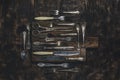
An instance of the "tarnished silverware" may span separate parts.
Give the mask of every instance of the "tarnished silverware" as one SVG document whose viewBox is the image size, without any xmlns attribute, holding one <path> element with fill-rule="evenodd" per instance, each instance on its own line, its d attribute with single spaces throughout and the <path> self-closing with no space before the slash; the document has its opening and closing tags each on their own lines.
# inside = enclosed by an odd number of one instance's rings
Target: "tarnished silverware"
<svg viewBox="0 0 120 80">
<path fill-rule="evenodd" d="M 80 14 L 80 11 L 63 11 L 64 14 Z"/>
<path fill-rule="evenodd" d="M 77 38 L 77 50 L 80 51 L 80 27 L 77 23 L 76 27 L 77 35 L 78 35 Z"/>
<path fill-rule="evenodd" d="M 76 33 L 64 33 L 60 34 L 60 36 L 76 36 L 78 34 Z"/>
<path fill-rule="evenodd" d="M 40 46 L 34 46 L 33 44 L 32 48 L 33 46 L 33 50 L 74 50 L 74 46 L 62 46 L 52 47 Z"/>
<path fill-rule="evenodd" d="M 86 23 L 84 23 L 81 25 L 82 31 L 83 43 L 83 47 L 85 47 L 85 35 Z"/>
<path fill-rule="evenodd" d="M 75 26 L 75 23 L 56 23 L 56 25 L 63 26 Z"/>
<path fill-rule="evenodd" d="M 56 69 L 56 72 L 79 72 L 80 69 L 78 68 L 73 68 L 69 69 Z M 55 71 L 54 70 L 54 72 L 55 72 Z"/>
<path fill-rule="evenodd" d="M 57 56 L 76 56 L 80 54 L 78 51 L 54 51 L 54 55 Z"/>
<path fill-rule="evenodd" d="M 56 47 L 44 47 L 42 48 L 46 50 L 47 49 L 52 50 L 50 49 L 61 50 L 73 50 L 74 48 L 74 46 L 60 46 Z"/>
<path fill-rule="evenodd" d="M 84 57 L 78 57 L 70 58 L 71 57 L 67 58 L 67 60 L 76 61 L 84 61 Z"/>
<path fill-rule="evenodd" d="M 27 32 L 25 31 L 23 31 L 22 36 L 23 41 L 22 39 L 23 44 L 22 42 L 23 46 L 23 49 L 20 54 L 21 55 L 21 59 L 24 60 L 26 55 L 26 42 Z"/>
<path fill-rule="evenodd" d="M 69 67 L 69 63 L 63 63 L 59 64 L 47 63 L 38 63 L 37 66 L 42 67 L 59 67 L 68 68 Z"/>
<path fill-rule="evenodd" d="M 23 31 L 22 35 L 23 33 L 23 48 L 25 51 L 26 47 L 26 42 L 27 32 L 25 31 Z"/>
<path fill-rule="evenodd" d="M 36 41 L 37 42 L 33 42 L 33 45 L 39 45 L 37 46 L 42 45 L 53 45 L 60 46 L 61 45 L 61 41 L 53 42 L 48 43 Z"/>
<path fill-rule="evenodd" d="M 27 38 L 26 49 L 30 49 L 31 45 L 30 40 L 30 26 L 28 25 L 26 26 L 27 30 L 27 35 L 28 33 Z"/>
<path fill-rule="evenodd" d="M 56 10 L 52 10 L 51 13 L 53 15 L 66 14 L 80 14 L 80 11 L 62 11 Z"/>
<path fill-rule="evenodd" d="M 58 37 L 54 37 L 52 38 L 46 37 L 45 40 L 46 42 L 58 40 L 61 41 L 71 41 L 73 39 L 70 37 L 66 37 L 62 38 Z"/>
<path fill-rule="evenodd" d="M 42 32 L 57 31 L 71 31 L 74 30 L 70 27 L 52 27 L 52 25 L 49 26 L 51 27 L 44 27 L 39 24 L 37 24 L 37 26 L 34 32 L 34 33 L 38 33 L 38 34 Z M 34 27 L 34 26 L 33 25 L 33 27 Z"/>
<path fill-rule="evenodd" d="M 68 56 L 76 56 L 80 54 L 78 51 L 37 51 L 32 53 L 35 55 L 50 55 L 61 56 L 65 56 L 63 57 Z"/>
</svg>

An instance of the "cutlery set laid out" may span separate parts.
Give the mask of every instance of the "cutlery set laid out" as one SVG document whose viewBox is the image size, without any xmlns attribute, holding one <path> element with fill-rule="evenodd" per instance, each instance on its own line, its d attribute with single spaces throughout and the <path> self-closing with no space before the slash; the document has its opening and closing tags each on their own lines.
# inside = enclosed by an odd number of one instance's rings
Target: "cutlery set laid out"
<svg viewBox="0 0 120 80">
<path fill-rule="evenodd" d="M 34 18 L 34 22 L 28 25 L 27 26 L 27 32 L 23 32 L 23 50 L 21 53 L 21 57 L 25 58 L 24 57 L 26 48 L 27 49 L 28 49 L 31 55 L 31 61 L 33 62 L 37 62 L 36 66 L 37 65 L 39 67 L 56 67 L 69 68 L 70 65 L 69 64 L 70 62 L 81 61 L 85 61 L 86 59 L 86 47 L 85 42 L 86 44 L 86 38 L 85 34 L 86 30 L 86 22 L 77 22 L 79 21 L 71 22 L 67 22 L 66 19 L 65 20 L 67 14 L 79 15 L 81 13 L 78 11 L 63 11 L 63 12 L 58 10 L 54 10 L 50 12 L 54 15 L 48 17 L 46 16 L 42 16 L 36 17 Z M 49 23 L 49 25 L 45 26 L 48 21 Z M 41 21 L 45 23 L 44 24 L 42 23 L 41 22 Z M 69 71 L 73 70 L 71 69 L 67 71 Z M 65 14 L 65 16 L 63 15 L 60 14 Z M 62 71 L 61 69 L 60 71 Z M 64 70 L 66 71 L 68 70 Z"/>
<path fill-rule="evenodd" d="M 84 53 L 84 57 L 82 53 L 81 54 L 81 49 L 82 49 L 86 50 L 85 45 L 84 47 L 85 37 L 85 33 L 86 23 L 80 22 L 79 23 L 75 21 L 76 22 L 68 22 L 66 21 L 66 17 L 68 18 L 68 16 L 66 16 L 68 14 L 70 19 L 71 18 L 70 15 L 74 14 L 72 15 L 76 16 L 80 14 L 80 12 L 78 11 L 65 11 L 53 10 L 49 13 L 53 16 L 39 16 L 34 18 L 35 22 L 33 24 L 32 22 L 31 28 L 32 50 L 32 61 L 36 61 L 38 62 L 37 65 L 39 67 L 57 67 L 68 68 L 69 66 L 69 62 L 80 61 L 85 61 L 86 55 L 85 51 Z M 47 26 L 45 25 L 48 21 L 49 24 Z M 38 57 L 40 58 L 35 58 Z M 82 43 L 82 47 L 81 45 Z M 60 63 L 57 63 L 58 62 Z"/>
<path fill-rule="evenodd" d="M 63 23 L 65 22 L 60 23 L 52 24 L 52 28 L 51 26 L 47 27 L 45 27 L 41 25 L 37 21 L 37 23 L 35 22 L 31 27 L 31 33 L 32 37 L 31 35 L 32 43 L 32 50 L 33 60 L 36 60 L 35 56 L 43 57 L 44 55 L 44 60 L 41 58 L 37 59 L 37 61 L 47 61 L 51 61 L 52 60 L 47 60 L 48 59 L 47 57 L 54 56 L 54 60 L 52 59 L 53 62 L 66 61 L 73 61 L 77 60 L 80 61 L 84 61 L 85 57 L 84 55 L 84 57 L 82 56 L 81 58 L 80 54 L 81 56 L 81 46 L 82 48 L 81 44 L 83 44 L 81 39 L 83 39 L 82 37 L 82 33 L 80 32 L 84 32 L 85 30 L 84 28 L 84 31 L 80 31 L 82 30 L 82 28 L 80 24 L 72 23 Z M 57 60 L 59 59 L 55 59 L 62 56 L 64 58 Z M 46 60 L 45 60 L 45 56 L 46 58 Z"/>
</svg>

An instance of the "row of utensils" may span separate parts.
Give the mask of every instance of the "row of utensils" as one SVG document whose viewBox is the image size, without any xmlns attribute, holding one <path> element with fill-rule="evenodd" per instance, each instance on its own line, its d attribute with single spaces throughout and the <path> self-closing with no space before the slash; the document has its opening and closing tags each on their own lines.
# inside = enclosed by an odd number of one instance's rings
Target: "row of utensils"
<svg viewBox="0 0 120 80">
<path fill-rule="evenodd" d="M 34 27 L 33 26 L 32 35 L 37 37 L 44 41 L 45 42 L 41 42 L 39 41 L 33 42 L 33 45 L 50 45 L 48 46 L 52 45 L 56 45 L 60 46 L 62 40 L 63 41 L 67 41 L 65 42 L 74 41 L 76 38 L 77 40 L 77 49 L 80 50 L 80 36 L 81 32 L 80 34 L 81 31 L 79 30 L 82 30 L 83 46 L 84 45 L 85 39 L 85 33 L 86 23 L 83 23 L 81 26 L 78 24 L 75 25 L 75 31 L 77 32 L 61 33 L 57 34 L 56 36 L 58 35 L 59 37 L 50 37 L 52 36 L 51 34 L 49 38 L 49 34 L 48 36 L 49 33 L 47 32 L 51 32 L 55 30 L 56 29 L 58 29 L 57 33 L 59 30 L 63 30 L 62 31 L 71 29 L 72 32 L 74 30 L 70 28 L 74 28 L 74 26 L 72 27 L 43 27 L 38 24 L 36 25 L 38 26 Z M 46 33 L 42 33 L 45 31 L 40 31 L 42 27 L 43 28 L 44 28 Z M 42 49 L 48 49 L 46 47 Z M 56 42 L 52 43 L 54 42 L 52 41 L 58 41 Z M 55 49 L 56 49 L 56 47 L 52 48 Z M 72 24 L 74 23 L 70 23 L 70 25 Z M 70 49 L 68 48 L 70 47 L 66 48 L 66 49 Z M 63 37 L 60 37 L 61 35 Z M 58 48 L 61 49 L 61 47 Z M 55 36 L 54 34 L 53 36 Z M 64 49 L 63 47 L 62 49 Z M 68 23 L 67 24 L 68 26 Z M 49 42 L 51 43 L 48 43 Z"/>
<path fill-rule="evenodd" d="M 58 15 L 69 14 L 80 15 L 80 11 L 61 11 L 57 10 L 54 10 L 50 11 L 50 14 L 54 16 L 57 16 L 55 17 L 49 17 L 43 16 L 33 18 L 36 20 L 59 20 L 64 21 L 65 20 L 65 16 L 60 16 Z"/>
<path fill-rule="evenodd" d="M 59 50 L 74 50 L 75 48 L 74 46 L 60 46 L 61 45 L 61 41 L 59 41 L 55 43 L 56 42 L 46 43 L 46 42 L 33 42 L 33 45 L 34 45 L 34 49 L 36 49 L 37 48 L 37 50 L 44 50 L 45 51 L 45 50 L 58 50 L 59 51 Z M 23 57 L 25 55 L 25 50 L 26 50 L 26 35 L 27 33 L 26 32 L 23 32 L 23 51 L 21 53 Z M 67 37 L 65 39 L 64 38 L 61 38 L 62 40 L 70 41 L 71 40 L 71 37 Z M 70 56 L 70 55 L 76 55 L 76 54 L 65 54 L 66 52 L 63 52 L 63 54 L 60 53 L 59 55 L 61 54 L 61 55 L 65 56 L 67 55 Z M 55 38 L 47 38 L 46 41 L 54 41 Z M 80 48 L 80 44 L 79 44 L 79 38 L 78 38 L 78 52 Z M 77 29 L 77 33 L 79 35 L 79 31 L 78 30 L 79 30 L 78 25 L 76 29 Z M 46 52 L 39 52 L 39 54 L 42 53 L 46 54 Z M 51 47 L 48 47 L 44 45 L 50 45 Z M 27 42 L 27 45 L 28 45 L 28 43 L 30 44 L 30 42 Z M 55 45 L 55 46 L 51 46 L 51 45 Z M 83 44 L 84 44 L 84 41 L 83 41 Z M 83 36 L 84 37 L 85 34 Z M 40 45 L 42 45 L 41 47 Z M 70 53 L 69 51 L 68 53 Z M 84 29 L 81 29 L 84 30 Z M 84 32 L 84 31 L 81 31 Z M 69 33 L 66 33 L 69 34 Z M 82 26 L 83 27 L 83 26 Z M 76 35 L 76 34 L 75 35 Z M 79 37 L 79 36 L 78 37 Z M 83 39 L 84 39 L 84 38 Z M 48 53 L 47 53 L 48 54 Z M 58 54 L 57 54 L 58 55 Z M 63 54 L 64 54 L 64 55 Z"/>
<path fill-rule="evenodd" d="M 39 41 L 35 41 L 32 43 L 32 47 L 34 51 L 37 51 L 32 53 L 36 55 L 40 55 L 44 53 L 44 55 L 49 54 L 54 54 L 56 56 L 68 56 L 79 55 L 80 53 L 80 47 L 81 49 L 80 41 L 80 37 L 81 31 L 79 30 L 83 30 L 82 31 L 83 46 L 81 47 L 86 47 L 84 46 L 85 40 L 85 33 L 86 23 L 82 23 L 80 26 L 80 24 L 72 23 L 57 23 L 56 25 L 60 26 L 58 27 L 54 27 L 52 23 L 51 22 L 50 27 L 46 27 L 42 26 L 38 23 L 36 23 L 32 25 L 32 36 L 35 36 L 41 39 L 42 38 L 45 40 L 43 41 L 42 42 L 38 40 Z M 33 18 L 36 20 L 43 20 L 41 21 L 48 20 L 64 20 L 65 18 L 65 16 L 59 16 L 59 15 L 60 13 L 71 14 L 80 14 L 80 12 L 78 11 L 65 11 L 63 12 L 56 10 L 51 11 L 54 12 L 57 16 L 58 14 L 58 16 L 50 17 L 42 16 Z M 31 29 L 30 31 L 30 27 L 28 24 L 27 27 L 28 32 L 23 31 L 23 49 L 21 53 L 21 56 L 24 56 L 25 54 L 26 47 L 28 49 L 30 49 L 30 35 L 31 37 L 30 33 Z M 68 42 L 72 41 L 75 36 L 77 40 L 77 50 L 79 52 L 75 52 L 74 51 L 76 48 L 74 45 L 70 46 L 70 45 L 65 46 L 61 46 L 62 42 Z M 53 37 L 50 37 L 48 36 L 49 32 L 54 32 L 52 31 L 57 32 L 62 32 L 58 34 L 53 34 L 57 36 Z M 50 51 L 49 50 L 54 52 L 48 52 L 46 51 Z M 67 26 L 65 27 L 60 27 L 62 26 Z M 74 60 L 72 57 L 71 60 L 73 59 Z M 72 51 L 74 52 L 70 52 L 71 51 Z"/>
</svg>

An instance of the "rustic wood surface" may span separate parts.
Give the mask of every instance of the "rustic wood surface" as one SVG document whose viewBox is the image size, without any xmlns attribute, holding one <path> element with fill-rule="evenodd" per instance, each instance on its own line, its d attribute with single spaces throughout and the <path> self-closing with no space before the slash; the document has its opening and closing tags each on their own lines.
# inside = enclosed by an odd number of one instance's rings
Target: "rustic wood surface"
<svg viewBox="0 0 120 80">
<path fill-rule="evenodd" d="M 119 28 L 120 22 L 120 1 L 118 0 L 0 0 L 0 80 L 120 80 L 120 68 L 119 70 L 120 64 L 120 47 L 119 43 L 120 39 L 120 26 Z M 87 52 L 87 61 L 82 63 L 77 63 L 75 64 L 77 68 L 79 68 L 78 72 L 77 73 L 69 72 L 57 72 L 53 73 L 51 68 L 38 68 L 37 66 L 31 65 L 31 63 L 29 59 L 25 61 L 21 60 L 20 55 L 21 45 L 18 44 L 20 40 L 20 35 L 17 29 L 20 25 L 26 24 L 32 21 L 33 21 L 34 16 L 45 15 L 50 16 L 49 11 L 54 9 L 65 10 L 67 11 L 72 10 L 78 10 L 82 13 L 79 16 L 72 19 L 69 19 L 69 21 L 76 21 L 74 20 L 81 21 L 86 21 L 87 23 L 87 36 L 98 36 L 99 38 L 99 45 L 98 49 L 88 49 Z M 35 2 L 38 1 L 37 3 Z"/>
</svg>

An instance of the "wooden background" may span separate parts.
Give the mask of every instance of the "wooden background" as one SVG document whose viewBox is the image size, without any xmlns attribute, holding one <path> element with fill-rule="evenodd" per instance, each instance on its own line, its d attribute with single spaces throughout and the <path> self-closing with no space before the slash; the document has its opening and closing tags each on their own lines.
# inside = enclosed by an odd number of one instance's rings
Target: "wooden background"
<svg viewBox="0 0 120 80">
<path fill-rule="evenodd" d="M 118 0 L 34 0 L 0 0 L 0 80 L 120 80 L 120 68 L 119 70 L 120 64 L 120 48 L 119 44 L 120 38 L 120 8 L 120 1 Z M 23 62 L 20 58 L 20 46 L 21 48 L 20 41 L 20 35 L 18 30 L 17 32 L 17 28 L 21 25 L 28 23 L 32 21 L 34 16 L 41 15 L 49 15 L 49 10 L 53 10 L 51 9 L 68 10 L 78 10 L 83 13 L 81 13 L 78 19 L 80 21 L 85 20 L 87 23 L 87 35 L 99 36 L 99 47 L 98 49 L 88 50 L 87 57 L 87 61 L 83 63 L 80 63 L 77 67 L 81 68 L 80 69 L 78 73 L 71 73 L 65 72 L 55 73 L 51 73 L 49 69 L 48 70 L 44 69 L 40 69 L 35 66 L 30 65 L 29 59 L 27 62 Z"/>
</svg>

